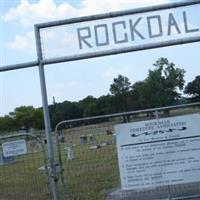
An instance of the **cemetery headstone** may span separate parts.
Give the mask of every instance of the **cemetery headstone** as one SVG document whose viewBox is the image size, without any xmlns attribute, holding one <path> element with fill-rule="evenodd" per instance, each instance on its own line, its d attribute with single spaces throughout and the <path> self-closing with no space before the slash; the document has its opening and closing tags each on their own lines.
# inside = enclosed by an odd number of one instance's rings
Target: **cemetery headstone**
<svg viewBox="0 0 200 200">
<path fill-rule="evenodd" d="M 80 135 L 80 143 L 81 145 L 86 144 L 87 144 L 88 140 L 87 142 L 87 136 L 86 135 L 82 135 L 81 137 Z"/>
</svg>

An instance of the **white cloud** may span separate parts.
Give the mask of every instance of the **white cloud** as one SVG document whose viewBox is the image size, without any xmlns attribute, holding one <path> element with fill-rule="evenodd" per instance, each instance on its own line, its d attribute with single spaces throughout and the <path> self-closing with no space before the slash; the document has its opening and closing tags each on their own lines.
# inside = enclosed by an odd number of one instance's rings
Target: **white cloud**
<svg viewBox="0 0 200 200">
<path fill-rule="evenodd" d="M 83 0 L 79 8 L 72 7 L 69 3 L 65 2 L 58 5 L 57 6 L 53 0 L 41 0 L 36 3 L 31 3 L 27 0 L 21 0 L 20 4 L 16 8 L 12 8 L 4 15 L 4 20 L 8 22 L 10 21 L 14 21 L 20 25 L 25 28 L 34 26 L 33 24 L 42 22 L 50 20 L 53 20 L 74 17 L 83 15 L 87 15 L 111 11 L 118 10 L 133 8 L 144 6 L 159 4 L 169 2 L 169 0 L 131 0 L 127 1 L 125 0 L 113 1 L 115 0 L 107 1 Z"/>
<path fill-rule="evenodd" d="M 6 46 L 12 48 L 16 50 L 25 50 L 30 49 L 30 45 L 32 48 L 34 44 L 34 39 L 32 38 L 33 34 L 33 25 L 38 23 L 60 19 L 62 19 L 80 16 L 100 13 L 113 11 L 116 10 L 128 9 L 138 7 L 159 4 L 168 2 L 170 0 L 124 0 L 115 1 L 113 0 L 107 1 L 83 0 L 78 8 L 73 7 L 68 3 L 64 1 L 58 5 L 52 0 L 41 0 L 36 3 L 31 3 L 27 0 L 21 0 L 20 4 L 16 7 L 11 9 L 5 14 L 3 18 L 6 23 L 11 23 L 11 25 L 15 24 L 24 30 L 24 35 L 16 35 L 14 40 L 6 44 Z"/>
<path fill-rule="evenodd" d="M 35 50 L 35 46 L 34 43 L 35 41 L 34 34 L 31 30 L 30 32 L 27 32 L 25 36 L 17 35 L 16 34 L 15 39 L 14 41 L 9 43 L 10 42 L 6 43 L 7 48 L 8 47 L 16 50 L 25 50 L 25 49 L 30 51 L 31 52 Z"/>
<path fill-rule="evenodd" d="M 41 0 L 37 3 L 32 4 L 27 1 L 29 0 L 21 0 L 20 4 L 15 8 L 10 9 L 6 14 L 3 19 L 7 22 L 14 22 L 24 28 L 32 28 L 34 24 L 51 20 L 53 20 L 67 17 L 73 15 L 71 14 L 76 12 L 77 11 L 73 7 L 66 3 L 63 3 L 58 6 L 57 7 L 53 0 Z"/>
</svg>

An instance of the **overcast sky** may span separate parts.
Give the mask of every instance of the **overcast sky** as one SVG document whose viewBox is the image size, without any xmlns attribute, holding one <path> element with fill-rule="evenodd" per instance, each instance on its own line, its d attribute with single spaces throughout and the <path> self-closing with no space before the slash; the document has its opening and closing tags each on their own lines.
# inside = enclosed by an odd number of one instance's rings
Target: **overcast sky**
<svg viewBox="0 0 200 200">
<path fill-rule="evenodd" d="M 199 58 L 200 46 L 198 42 L 192 44 L 142 51 L 85 60 L 52 65 L 45 67 L 49 105 L 51 103 L 54 96 L 57 102 L 61 102 L 65 100 L 73 101 L 77 101 L 89 95 L 97 97 L 109 93 L 109 87 L 115 77 L 119 74 L 127 76 L 132 83 L 146 78 L 149 69 L 153 69 L 153 64 L 159 57 L 166 57 L 177 66 L 186 70 L 185 78 L 187 82 L 192 81 L 196 76 L 200 74 Z M 33 25 L 38 23 L 56 20 L 114 11 L 160 4 L 165 3 L 176 2 L 171 0 L 131 0 L 127 1 L 105 0 L 81 0 L 75 0 L 71 1 L 65 0 L 13 0 L 0 0 L 1 4 L 1 66 L 36 60 L 35 42 Z M 36 107 L 41 107 L 41 98 L 38 68 L 31 68 L 1 73 L 0 78 L 0 116 L 7 114 L 16 107 L 23 105 L 32 105 Z M 63 55 L 76 54 L 81 52 L 77 52 L 71 47 L 75 44 L 74 33 L 68 34 L 67 40 L 64 40 L 64 29 L 59 32 L 55 31 L 57 35 L 47 41 L 48 34 L 43 36 L 43 44 L 46 57 Z M 177 34 L 177 29 L 173 28 L 172 32 L 180 37 L 184 36 L 183 16 L 181 15 L 185 10 L 188 15 L 188 24 L 190 29 L 200 28 L 199 18 L 200 20 L 199 4 L 198 6 L 183 8 L 180 12 L 172 10 L 172 12 L 177 21 L 178 26 L 181 32 Z M 140 23 L 140 29 L 141 33 L 147 26 L 144 21 Z M 164 13 L 156 12 L 162 16 L 162 20 L 168 16 L 169 12 Z M 167 31 L 167 24 L 163 23 L 163 32 Z M 91 52 L 97 50 L 89 48 Z M 77 26 L 84 26 L 84 24 L 78 24 Z M 142 16 L 143 20 L 147 16 Z M 87 26 L 92 26 L 92 24 L 87 24 Z M 67 26 L 68 30 L 72 27 Z M 125 44 L 130 46 L 130 43 Z M 138 38 L 138 45 L 140 43 Z"/>
</svg>

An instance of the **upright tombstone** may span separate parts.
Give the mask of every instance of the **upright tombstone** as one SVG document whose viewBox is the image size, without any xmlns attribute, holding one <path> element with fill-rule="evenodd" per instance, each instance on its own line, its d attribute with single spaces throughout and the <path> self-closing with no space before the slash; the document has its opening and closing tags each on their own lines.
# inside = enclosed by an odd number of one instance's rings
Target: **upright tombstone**
<svg viewBox="0 0 200 200">
<path fill-rule="evenodd" d="M 81 135 L 80 138 L 80 144 L 82 145 L 87 144 L 88 140 L 87 136 L 85 135 Z"/>
<path fill-rule="evenodd" d="M 89 136 L 88 134 L 89 143 L 91 144 L 95 144 L 96 143 L 95 138 L 96 137 L 92 134 L 90 134 Z"/>
<path fill-rule="evenodd" d="M 63 148 L 66 150 L 66 154 L 67 160 L 73 160 L 74 158 L 74 150 L 73 145 L 71 142 L 67 147 Z"/>
</svg>

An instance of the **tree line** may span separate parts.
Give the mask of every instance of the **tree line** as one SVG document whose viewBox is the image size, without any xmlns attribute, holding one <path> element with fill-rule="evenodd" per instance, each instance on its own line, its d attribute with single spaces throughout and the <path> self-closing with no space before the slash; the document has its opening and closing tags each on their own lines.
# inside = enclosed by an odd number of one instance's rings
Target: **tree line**
<svg viewBox="0 0 200 200">
<path fill-rule="evenodd" d="M 118 77 L 114 78 L 113 82 L 110 86 L 110 93 L 96 98 L 92 96 L 88 96 L 80 101 L 76 102 L 65 101 L 61 103 L 56 103 L 55 100 L 49 106 L 52 129 L 54 129 L 57 123 L 64 120 L 87 117 L 129 111 L 156 107 L 160 107 L 184 103 L 200 101 L 200 75 L 197 75 L 194 80 L 185 86 L 185 82 L 184 78 L 185 74 L 185 70 L 177 67 L 176 68 L 174 63 L 169 61 L 167 58 L 159 58 L 154 64 L 154 69 L 149 71 L 148 76 L 143 80 L 131 84 L 129 78 L 119 74 Z M 44 128 L 42 108 L 35 108 L 32 106 L 22 106 L 17 108 L 13 111 L 3 117 L 0 117 L 0 132 L 8 132 L 20 130 L 25 130 L 27 131 L 31 129 L 40 130 Z M 183 96 L 183 94 L 187 95 L 187 98 Z"/>
</svg>

